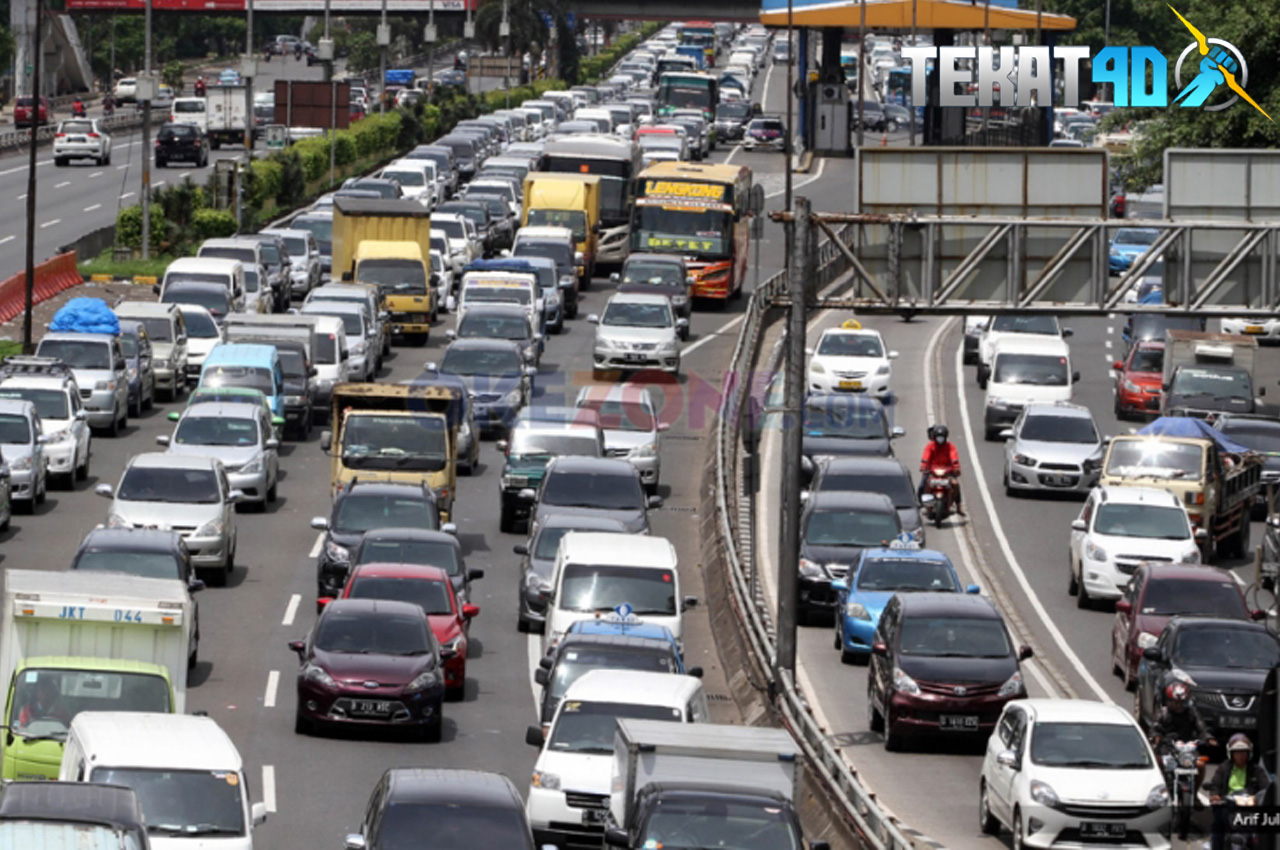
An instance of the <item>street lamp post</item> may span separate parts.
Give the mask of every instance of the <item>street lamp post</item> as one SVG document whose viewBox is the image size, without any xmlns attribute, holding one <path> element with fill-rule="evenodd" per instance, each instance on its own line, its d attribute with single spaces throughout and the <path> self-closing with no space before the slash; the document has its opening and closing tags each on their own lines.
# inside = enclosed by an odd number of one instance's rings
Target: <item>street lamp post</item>
<svg viewBox="0 0 1280 850">
<path fill-rule="evenodd" d="M 142 172 L 141 200 L 142 220 L 141 249 L 142 259 L 150 259 L 150 170 L 153 157 L 150 136 L 150 98 L 154 93 L 154 80 L 152 76 L 152 0 L 146 0 L 145 5 L 144 49 L 144 83 L 147 99 L 141 103 L 142 113 Z"/>
<path fill-rule="evenodd" d="M 253 137 L 256 121 L 254 113 L 253 82 L 256 70 L 254 66 L 253 23 L 253 0 L 247 0 L 246 5 L 247 16 L 246 25 L 246 51 L 242 70 L 249 71 L 245 75 L 246 124 L 244 140 L 245 154 L 245 166 L 247 170 L 252 159 Z M 285 59 L 282 53 L 281 62 Z"/>
<path fill-rule="evenodd" d="M 390 41 L 390 32 L 387 20 L 387 0 L 381 0 L 381 20 L 377 32 L 377 42 L 379 46 L 380 54 L 379 112 L 380 115 L 385 114 L 386 100 L 386 81 L 388 53 Z"/>
<path fill-rule="evenodd" d="M 860 0 L 860 11 L 858 69 L 857 76 L 858 122 L 856 147 L 861 148 L 864 143 L 865 104 L 866 60 L 865 44 L 866 30 L 866 0 Z"/>
<path fill-rule="evenodd" d="M 43 6 L 41 0 L 36 0 L 35 8 L 36 16 L 34 31 L 34 55 L 32 59 L 33 77 L 31 90 L 32 94 L 32 105 L 29 133 L 29 161 L 26 204 L 26 240 L 25 291 L 23 333 L 23 353 L 29 354 L 33 351 L 32 331 L 35 270 L 35 236 L 37 209 L 37 146 L 41 97 L 41 26 L 43 18 Z"/>
</svg>

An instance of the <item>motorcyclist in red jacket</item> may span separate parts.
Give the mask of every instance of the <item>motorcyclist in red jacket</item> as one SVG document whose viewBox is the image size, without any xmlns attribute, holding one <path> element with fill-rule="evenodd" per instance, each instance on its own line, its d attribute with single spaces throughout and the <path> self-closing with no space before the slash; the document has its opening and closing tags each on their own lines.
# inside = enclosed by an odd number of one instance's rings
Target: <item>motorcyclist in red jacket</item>
<svg viewBox="0 0 1280 850">
<path fill-rule="evenodd" d="M 949 441 L 949 430 L 945 425 L 937 424 L 930 427 L 928 433 L 929 439 L 924 448 L 920 467 L 921 477 L 917 495 L 923 495 L 927 487 L 928 479 L 934 469 L 945 469 L 953 483 L 953 497 L 956 513 L 960 516 L 966 515 L 963 509 L 959 479 L 961 468 L 957 450 L 954 444 Z"/>
</svg>

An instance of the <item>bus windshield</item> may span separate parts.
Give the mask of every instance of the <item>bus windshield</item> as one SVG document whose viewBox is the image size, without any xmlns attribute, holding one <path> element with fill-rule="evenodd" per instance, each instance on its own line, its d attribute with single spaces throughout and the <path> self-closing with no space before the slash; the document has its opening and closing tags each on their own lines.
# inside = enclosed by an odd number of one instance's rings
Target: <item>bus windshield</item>
<svg viewBox="0 0 1280 850">
<path fill-rule="evenodd" d="M 667 74 L 661 78 L 657 95 L 657 102 L 664 112 L 682 108 L 696 108 L 702 110 L 705 116 L 710 118 L 718 102 L 718 92 L 714 78 L 691 75 Z"/>
<path fill-rule="evenodd" d="M 632 170 L 632 160 L 608 159 L 561 154 L 548 153 L 543 161 L 542 170 L 555 173 L 592 174 L 600 176 L 600 220 L 606 224 L 621 224 L 627 221 Z"/>
<path fill-rule="evenodd" d="M 693 207 L 686 208 L 643 205 L 635 208 L 632 238 L 632 246 L 635 251 L 673 252 L 705 259 L 725 259 L 731 256 L 733 227 L 732 214 L 727 211 Z"/>
</svg>

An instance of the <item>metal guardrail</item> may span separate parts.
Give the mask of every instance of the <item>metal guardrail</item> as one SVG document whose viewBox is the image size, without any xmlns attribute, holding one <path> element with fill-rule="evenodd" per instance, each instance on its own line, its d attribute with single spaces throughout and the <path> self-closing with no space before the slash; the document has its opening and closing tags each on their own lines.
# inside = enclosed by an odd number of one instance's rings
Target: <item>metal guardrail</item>
<svg viewBox="0 0 1280 850">
<path fill-rule="evenodd" d="M 116 114 L 107 118 L 100 118 L 105 129 L 112 132 L 140 127 L 142 123 L 142 112 L 131 108 L 126 114 L 120 114 L 126 110 L 118 109 Z M 9 149 L 27 146 L 31 131 L 25 129 L 0 133 L 0 149 Z M 51 123 L 36 129 L 38 143 L 50 143 L 56 133 L 57 123 L 51 119 Z M 153 112 L 167 113 L 169 108 L 153 107 Z M 71 120 L 69 115 L 66 120 Z"/>
<path fill-rule="evenodd" d="M 773 670 L 776 653 L 775 630 L 768 603 L 759 593 L 760 582 L 754 580 L 755 565 L 754 521 L 739 456 L 744 418 L 763 408 L 750 402 L 751 387 L 760 383 L 746 380 L 763 338 L 766 311 L 786 292 L 788 276 L 784 270 L 767 279 L 752 293 L 729 365 L 729 374 L 737 377 L 721 400 L 715 435 L 716 522 L 722 539 L 734 601 L 750 650 L 763 670 Z M 806 699 L 789 675 L 782 673 L 770 688 L 775 708 L 804 751 L 816 777 L 839 804 L 845 821 L 875 850 L 911 850 L 916 847 L 903 825 L 882 809 L 820 727 Z M 811 291 L 815 293 L 850 270 L 845 253 L 830 240 L 824 240 L 818 247 L 817 268 Z M 855 228 L 846 226 L 835 231 L 835 236 L 847 247 L 855 238 Z"/>
</svg>

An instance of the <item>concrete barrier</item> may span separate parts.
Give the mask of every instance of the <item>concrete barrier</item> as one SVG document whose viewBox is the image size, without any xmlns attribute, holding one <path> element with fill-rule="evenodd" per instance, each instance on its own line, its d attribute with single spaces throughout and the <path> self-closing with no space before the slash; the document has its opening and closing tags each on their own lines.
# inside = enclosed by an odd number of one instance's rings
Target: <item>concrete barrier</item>
<svg viewBox="0 0 1280 850">
<path fill-rule="evenodd" d="M 83 283 L 83 278 L 77 267 L 77 257 L 74 251 L 55 256 L 36 265 L 32 303 L 38 304 L 65 290 Z M 26 271 L 14 275 L 0 282 L 0 323 L 9 321 L 24 311 L 26 296 Z"/>
</svg>

